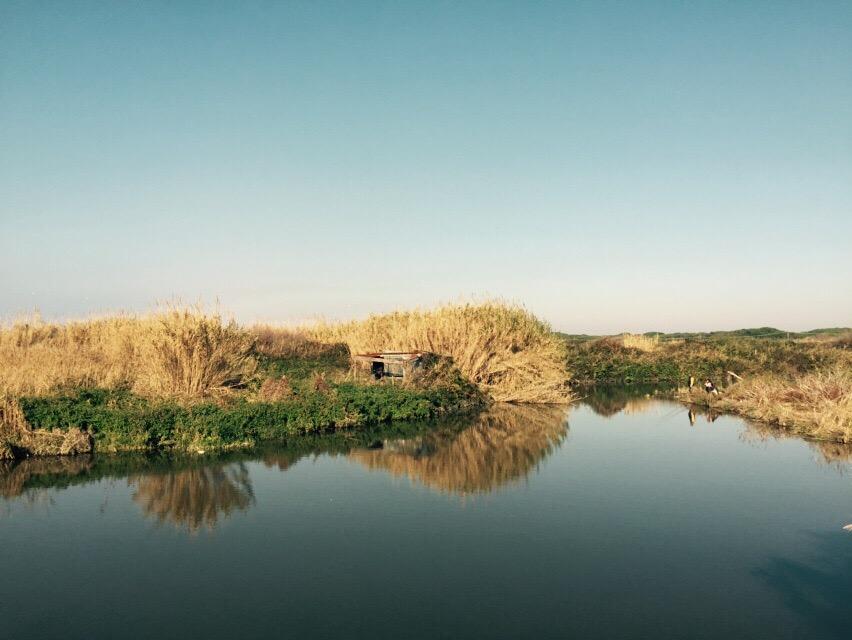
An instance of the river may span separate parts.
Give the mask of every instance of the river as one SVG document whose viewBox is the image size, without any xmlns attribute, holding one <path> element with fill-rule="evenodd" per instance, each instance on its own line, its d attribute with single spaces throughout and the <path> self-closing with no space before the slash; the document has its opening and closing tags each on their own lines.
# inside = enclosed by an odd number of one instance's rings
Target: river
<svg viewBox="0 0 852 640">
<path fill-rule="evenodd" d="M 265 447 L 254 452 L 199 459 L 130 456 L 24 460 L 0 468 L 0 638 L 250 638 L 275 637 L 408 638 L 847 638 L 852 625 L 852 533 L 842 529 L 852 521 L 852 451 L 784 437 L 734 417 L 690 414 L 684 407 L 637 388 L 591 392 L 573 408 L 498 405 L 475 419 L 448 421 L 412 435 L 386 434 L 348 446 L 345 433 L 327 445 Z"/>
</svg>

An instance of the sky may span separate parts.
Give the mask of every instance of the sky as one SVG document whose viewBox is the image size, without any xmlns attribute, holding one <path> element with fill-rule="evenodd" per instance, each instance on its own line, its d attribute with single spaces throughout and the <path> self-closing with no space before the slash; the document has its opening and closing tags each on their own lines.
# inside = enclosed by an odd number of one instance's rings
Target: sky
<svg viewBox="0 0 852 640">
<path fill-rule="evenodd" d="M 472 2 L 187 2 L 50 2 L 0 1 L 0 319 L 39 310 L 47 318 L 68 318 L 117 310 L 144 311 L 161 301 L 217 303 L 241 321 L 298 322 L 313 318 L 343 319 L 394 309 L 492 297 L 520 303 L 561 331 L 581 333 L 726 329 L 769 325 L 791 330 L 852 324 L 852 2 Z"/>
</svg>

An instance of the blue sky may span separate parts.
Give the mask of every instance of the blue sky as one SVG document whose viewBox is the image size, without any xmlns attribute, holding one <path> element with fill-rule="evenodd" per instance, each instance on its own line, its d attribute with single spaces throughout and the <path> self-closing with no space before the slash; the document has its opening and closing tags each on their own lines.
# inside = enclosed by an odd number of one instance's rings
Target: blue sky
<svg viewBox="0 0 852 640">
<path fill-rule="evenodd" d="M 144 310 L 157 300 L 216 301 L 243 321 L 352 317 L 392 309 L 488 295 L 521 302 L 559 329 L 571 332 L 691 330 L 769 325 L 795 329 L 852 324 L 852 3 L 844 2 L 97 2 L 4 2 L 0 3 L 0 317 L 38 309 L 47 317 L 71 317 L 117 309 Z"/>
</svg>

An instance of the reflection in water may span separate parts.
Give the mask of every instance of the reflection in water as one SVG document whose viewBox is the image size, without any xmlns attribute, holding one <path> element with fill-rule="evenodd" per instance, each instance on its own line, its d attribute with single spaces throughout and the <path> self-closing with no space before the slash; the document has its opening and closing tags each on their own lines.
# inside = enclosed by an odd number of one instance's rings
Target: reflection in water
<svg viewBox="0 0 852 640">
<path fill-rule="evenodd" d="M 167 522 L 195 531 L 204 526 L 212 529 L 220 517 L 227 517 L 235 510 L 245 511 L 254 501 L 254 494 L 248 471 L 244 463 L 238 462 L 225 465 L 215 464 L 174 472 L 133 476 L 128 479 L 128 483 L 137 486 L 133 498 L 142 508 L 145 514 L 154 518 L 160 523 Z"/>
<path fill-rule="evenodd" d="M 590 408 L 598 415 L 605 417 L 610 417 L 622 412 L 629 414 L 638 414 L 650 410 L 659 398 L 667 395 L 667 389 L 651 385 L 623 385 L 619 386 L 604 386 L 587 388 L 581 394 L 583 398 L 582 403 Z"/>
<path fill-rule="evenodd" d="M 446 493 L 465 494 L 487 492 L 524 477 L 563 442 L 567 433 L 566 408 L 553 406 L 497 404 L 475 418 L 428 423 L 386 425 L 380 428 L 305 437 L 251 451 L 228 453 L 205 459 L 164 455 L 146 456 L 76 456 L 0 461 L 0 499 L 51 504 L 50 488 L 59 488 L 106 479 L 126 478 L 133 489 L 133 498 L 147 517 L 193 531 L 216 526 L 225 517 L 251 508 L 256 501 L 247 463 L 256 460 L 285 472 L 305 456 L 343 455 L 370 469 L 384 470 Z M 626 388 L 589 390 L 583 402 L 598 414 L 639 413 L 658 405 L 662 391 L 635 386 Z M 821 459 L 844 469 L 852 457 L 852 445 L 807 441 L 820 455 Z M 748 442 L 792 436 L 774 427 L 745 421 L 740 437 Z M 696 405 L 688 409 L 672 404 L 673 412 L 685 411 L 692 426 L 702 417 L 712 423 L 718 415 Z"/>
<path fill-rule="evenodd" d="M 822 461 L 831 464 L 837 464 L 844 468 L 847 463 L 852 462 L 852 444 L 827 441 L 821 441 L 804 438 L 775 425 L 750 420 L 740 416 L 736 417 L 746 426 L 740 435 L 740 439 L 746 442 L 762 443 L 771 440 L 778 440 L 791 438 L 803 441 L 813 450 L 819 454 Z M 708 423 L 714 422 L 720 417 L 719 413 L 709 408 L 693 404 L 689 409 L 689 416 L 690 424 L 695 425 L 695 415 L 702 415 Z"/>
<path fill-rule="evenodd" d="M 0 497 L 7 499 L 23 497 L 32 504 L 47 499 L 47 488 L 59 484 L 68 484 L 70 479 L 83 474 L 91 468 L 93 463 L 93 455 L 77 456 L 49 457 L 42 458 L 36 457 L 16 461 L 6 460 L 0 461 Z"/>
<path fill-rule="evenodd" d="M 463 494 L 490 491 L 507 483 L 524 477 L 563 441 L 567 432 L 566 409 L 562 407 L 535 405 L 514 405 L 501 403 L 495 405 L 477 418 L 473 425 L 460 432 L 437 430 L 413 439 L 386 442 L 381 449 L 352 451 L 349 457 L 371 469 L 386 470 L 397 476 L 404 476 L 441 491 Z"/>
</svg>

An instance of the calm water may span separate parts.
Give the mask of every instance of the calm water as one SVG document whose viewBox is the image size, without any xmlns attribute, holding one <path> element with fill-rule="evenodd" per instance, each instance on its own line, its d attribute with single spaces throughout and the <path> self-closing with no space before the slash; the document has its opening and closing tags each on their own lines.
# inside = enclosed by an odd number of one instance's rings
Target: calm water
<svg viewBox="0 0 852 640">
<path fill-rule="evenodd" d="M 106 457 L 26 461 L 0 470 L 0 638 L 362 637 L 367 638 L 849 638 L 852 628 L 852 535 L 841 528 L 852 521 L 852 468 L 842 447 L 818 448 L 797 439 L 774 439 L 731 417 L 692 416 L 673 403 L 609 392 L 596 394 L 569 412 L 543 407 L 499 407 L 475 420 L 396 438 L 381 434 L 353 446 L 339 439 L 314 451 L 280 448 L 204 461 Z"/>
</svg>

